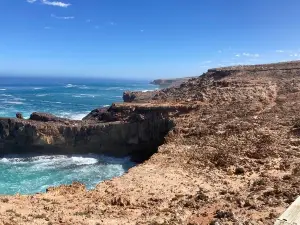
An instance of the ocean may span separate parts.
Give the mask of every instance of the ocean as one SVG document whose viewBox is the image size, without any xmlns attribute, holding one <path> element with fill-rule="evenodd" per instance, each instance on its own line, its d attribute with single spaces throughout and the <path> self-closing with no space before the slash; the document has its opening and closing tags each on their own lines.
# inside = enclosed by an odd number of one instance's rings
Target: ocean
<svg viewBox="0 0 300 225">
<path fill-rule="evenodd" d="M 0 77 L 0 117 L 15 117 L 16 112 L 21 112 L 25 118 L 28 118 L 32 112 L 46 112 L 51 113 L 57 116 L 73 119 L 81 119 L 92 110 L 96 108 L 109 105 L 114 102 L 122 102 L 122 95 L 124 91 L 129 90 L 145 91 L 149 90 L 153 90 L 157 87 L 148 83 L 149 81 L 118 80 L 106 79 L 84 78 L 28 78 L 24 77 L 20 78 L 13 77 L 9 78 Z"/>
<path fill-rule="evenodd" d="M 99 107 L 107 106 L 114 102 L 122 102 L 122 95 L 124 91 L 129 90 L 144 91 L 157 89 L 156 86 L 149 84 L 149 81 L 122 80 L 85 78 L 44 78 L 22 77 L 0 77 L 0 117 L 14 117 L 17 112 L 23 113 L 24 118 L 28 118 L 32 112 L 44 112 L 51 113 L 57 116 L 71 119 L 80 120 L 92 110 Z M 70 184 L 74 181 L 78 181 L 84 183 L 88 189 L 92 189 L 100 182 L 123 174 L 130 168 L 135 165 L 129 158 L 116 158 L 93 154 L 77 155 L 35 155 L 25 154 L 23 155 L 4 155 L 0 160 L 0 195 L 10 195 L 18 193 L 23 194 L 31 194 L 39 192 L 45 192 L 46 188 L 50 186 L 55 186 L 63 184 Z"/>
</svg>

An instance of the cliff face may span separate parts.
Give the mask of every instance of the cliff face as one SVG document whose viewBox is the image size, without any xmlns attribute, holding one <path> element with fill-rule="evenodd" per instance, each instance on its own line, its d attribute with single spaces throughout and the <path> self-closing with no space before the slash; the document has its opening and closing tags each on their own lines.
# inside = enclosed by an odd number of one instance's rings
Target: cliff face
<svg viewBox="0 0 300 225">
<path fill-rule="evenodd" d="M 112 114 L 118 114 L 119 118 L 115 118 L 114 122 L 106 123 L 100 120 L 73 121 L 53 117 L 46 114 L 36 113 L 32 115 L 30 120 L 15 119 L 9 118 L 0 118 L 0 154 L 32 152 L 37 153 L 54 153 L 58 154 L 73 153 L 98 153 L 116 156 L 124 156 L 128 155 L 133 156 L 136 160 L 140 160 L 151 155 L 156 151 L 158 146 L 162 144 L 165 136 L 173 126 L 172 121 L 168 119 L 168 114 L 162 109 L 155 112 L 149 112 L 144 115 L 138 113 L 138 111 L 130 117 L 123 117 L 126 110 L 130 114 L 131 108 L 127 109 L 116 107 L 109 112 Z"/>
<path fill-rule="evenodd" d="M 174 87 L 151 93 L 147 96 L 136 93 L 131 103 L 115 104 L 106 109 L 96 109 L 89 114 L 79 127 L 78 121 L 66 121 L 57 123 L 70 130 L 85 126 L 99 126 L 99 137 L 104 126 L 130 126 L 125 133 L 135 130 L 133 137 L 124 133 L 123 143 L 138 143 L 142 136 L 151 137 L 146 142 L 158 139 L 156 132 L 169 130 L 169 124 L 165 121 L 173 121 L 175 126 L 166 136 L 164 142 L 148 160 L 131 169 L 124 176 L 100 183 L 93 191 L 86 191 L 83 185 L 76 183 L 48 189 L 48 193 L 29 196 L 0 196 L 0 221 L 7 224 L 77 224 L 103 224 L 107 225 L 122 224 L 132 225 L 141 224 L 215 224 L 272 225 L 276 219 L 300 193 L 300 121 L 299 117 L 300 105 L 300 62 L 292 62 L 266 65 L 244 66 L 212 69 L 200 77 L 191 79 L 178 87 Z M 17 129 L 19 123 L 26 128 L 27 121 L 14 119 L 12 125 L 7 124 L 7 119 L 1 119 L 1 139 L 4 143 L 12 141 L 14 146 L 19 132 L 21 141 L 25 139 L 24 129 Z M 73 145 L 76 135 L 65 135 L 57 128 L 56 132 L 41 127 L 55 126 L 56 122 L 43 122 L 29 121 L 31 128 L 26 130 L 35 134 L 30 136 L 39 136 L 65 137 L 69 137 Z M 114 133 L 122 137 L 120 130 Z M 63 138 L 62 146 L 68 146 Z M 100 145 L 95 134 L 94 141 Z M 143 135 L 138 135 L 141 129 Z"/>
</svg>

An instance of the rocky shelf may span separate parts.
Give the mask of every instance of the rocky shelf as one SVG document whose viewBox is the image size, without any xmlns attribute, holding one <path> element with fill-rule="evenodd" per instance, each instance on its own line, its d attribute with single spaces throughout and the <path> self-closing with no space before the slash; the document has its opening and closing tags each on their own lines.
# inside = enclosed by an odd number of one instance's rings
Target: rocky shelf
<svg viewBox="0 0 300 225">
<path fill-rule="evenodd" d="M 243 224 L 264 225 L 273 224 L 281 213 L 295 200 L 300 193 L 299 163 L 300 159 L 300 61 L 275 64 L 211 69 L 200 77 L 190 79 L 179 86 L 147 93 L 133 92 L 124 93 L 124 103 L 114 104 L 107 108 L 95 109 L 81 121 L 64 120 L 45 114 L 36 114 L 29 120 L 10 118 L 0 118 L 0 137 L 2 149 L 9 152 L 24 151 L 76 152 L 84 146 L 91 151 L 116 155 L 124 155 L 128 154 L 142 162 L 122 176 L 99 184 L 94 190 L 87 191 L 82 183 L 48 188 L 46 193 L 29 196 L 0 196 L 0 224 L 125 224 L 129 225 L 144 224 Z"/>
</svg>

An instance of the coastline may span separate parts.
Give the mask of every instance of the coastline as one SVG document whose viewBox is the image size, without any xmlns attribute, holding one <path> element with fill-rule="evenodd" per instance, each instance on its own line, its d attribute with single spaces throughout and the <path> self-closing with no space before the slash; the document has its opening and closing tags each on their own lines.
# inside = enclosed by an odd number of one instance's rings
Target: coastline
<svg viewBox="0 0 300 225">
<path fill-rule="evenodd" d="M 158 91 L 147 96 L 134 93 L 135 97 L 122 104 L 113 104 L 108 111 L 98 110 L 90 115 L 89 123 L 102 123 L 102 127 L 116 119 L 123 125 L 132 124 L 136 127 L 145 126 L 144 135 L 158 134 L 157 130 L 162 128 L 171 121 L 173 125 L 164 130 L 157 145 L 157 151 L 151 152 L 142 162 L 122 176 L 100 183 L 94 190 L 86 191 L 84 185 L 77 183 L 48 189 L 47 193 L 28 196 L 0 196 L 0 221 L 9 222 L 11 217 L 18 214 L 14 219 L 16 223 L 29 224 L 65 223 L 74 224 L 199 224 L 209 224 L 213 222 L 265 224 L 273 224 L 277 218 L 296 197 L 300 190 L 294 185 L 298 183 L 297 168 L 299 157 L 297 153 L 299 149 L 298 140 L 299 127 L 297 123 L 300 98 L 300 71 L 299 62 L 265 65 L 214 69 L 197 78 L 193 78 L 177 87 L 173 87 Z M 136 138 L 125 138 L 130 144 L 141 143 L 143 135 Z M 36 127 L 52 124 L 56 122 L 38 122 Z M 135 131 L 140 136 L 140 127 Z M 149 138 L 147 144 L 156 139 Z M 77 127 L 69 121 L 69 126 Z M 18 123 L 24 122 L 14 119 Z M 148 126 L 152 126 L 150 133 Z M 53 134 L 52 130 L 48 135 Z"/>
</svg>

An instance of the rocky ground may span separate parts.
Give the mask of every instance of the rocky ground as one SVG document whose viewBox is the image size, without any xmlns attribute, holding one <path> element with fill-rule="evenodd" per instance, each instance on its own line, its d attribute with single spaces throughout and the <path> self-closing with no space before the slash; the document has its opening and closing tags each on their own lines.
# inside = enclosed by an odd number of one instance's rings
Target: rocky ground
<svg viewBox="0 0 300 225">
<path fill-rule="evenodd" d="M 0 196 L 0 224 L 71 224 L 135 224 L 182 224 L 186 225 L 217 224 L 258 224 L 265 225 L 274 223 L 276 219 L 296 198 L 300 192 L 300 62 L 275 64 L 214 69 L 199 77 L 190 80 L 176 87 L 156 92 L 140 100 L 137 92 L 123 104 L 113 106 L 117 108 L 127 106 L 137 107 L 142 106 L 148 110 L 159 107 L 175 109 L 167 111 L 170 119 L 174 121 L 175 126 L 167 135 L 164 143 L 150 159 L 131 169 L 124 176 L 100 183 L 94 190 L 86 191 L 83 184 L 75 183 L 70 186 L 62 186 L 48 189 L 47 193 L 28 196 Z"/>
</svg>

